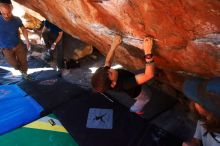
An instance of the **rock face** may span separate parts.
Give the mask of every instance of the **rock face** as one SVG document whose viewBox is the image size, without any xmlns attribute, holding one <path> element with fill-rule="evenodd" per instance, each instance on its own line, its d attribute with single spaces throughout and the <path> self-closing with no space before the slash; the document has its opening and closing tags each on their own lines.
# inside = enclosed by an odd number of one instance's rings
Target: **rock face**
<svg viewBox="0 0 220 146">
<path fill-rule="evenodd" d="M 38 17 L 40 15 L 35 12 L 13 1 L 12 0 L 13 10 L 13 15 L 21 18 L 23 23 L 26 28 L 31 29 L 36 29 L 40 28 L 42 18 L 42 16 L 40 20 Z"/>
<path fill-rule="evenodd" d="M 220 0 L 183 0 L 109 0 L 58 0 L 54 1 L 46 0 L 14 0 L 36 11 L 74 37 L 79 38 L 89 44 L 91 44 L 104 54 L 106 54 L 110 48 L 111 40 L 115 34 L 121 34 L 123 37 L 123 43 L 116 52 L 115 60 L 129 69 L 136 69 L 145 68 L 142 48 L 143 38 L 149 35 L 154 36 L 156 45 L 155 50 L 155 58 L 157 67 L 163 70 L 171 72 L 184 72 L 199 75 L 205 77 L 220 76 Z"/>
</svg>

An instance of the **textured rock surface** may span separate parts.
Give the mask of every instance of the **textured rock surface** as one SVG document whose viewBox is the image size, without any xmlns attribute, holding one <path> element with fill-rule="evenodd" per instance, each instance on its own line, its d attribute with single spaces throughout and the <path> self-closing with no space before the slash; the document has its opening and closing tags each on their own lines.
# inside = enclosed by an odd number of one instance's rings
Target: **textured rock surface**
<svg viewBox="0 0 220 146">
<path fill-rule="evenodd" d="M 12 1 L 13 9 L 13 15 L 14 15 L 21 18 L 23 23 L 26 28 L 31 29 L 37 29 L 41 27 L 41 21 L 45 19 L 44 18 L 34 11 L 25 7 L 21 5 L 16 2 Z"/>
<path fill-rule="evenodd" d="M 126 0 L 56 0 L 52 1 L 46 0 L 15 0 L 18 2 L 38 12 L 43 16 L 51 21 L 73 36 L 95 46 L 98 50 L 104 54 L 109 50 L 112 38 L 115 33 L 120 33 L 123 37 L 123 42 L 124 42 L 116 52 L 116 61 L 131 69 L 138 69 L 144 67 L 143 51 L 141 50 L 143 38 L 148 35 L 154 36 L 157 46 L 155 50 L 157 67 L 163 70 L 173 72 L 180 71 L 199 75 L 205 77 L 216 76 L 220 76 L 220 0 L 183 0 Z"/>
</svg>

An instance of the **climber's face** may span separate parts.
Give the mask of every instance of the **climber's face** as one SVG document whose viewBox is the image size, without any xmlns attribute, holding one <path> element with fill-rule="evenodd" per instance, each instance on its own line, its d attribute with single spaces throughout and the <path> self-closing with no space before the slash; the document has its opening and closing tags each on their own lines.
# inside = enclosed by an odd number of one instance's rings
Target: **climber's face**
<svg viewBox="0 0 220 146">
<path fill-rule="evenodd" d="M 11 5 L 6 4 L 8 5 L 4 4 L 6 5 L 1 5 L 0 10 L 1 13 L 3 18 L 7 21 L 9 21 L 12 17 L 12 9 Z"/>
</svg>

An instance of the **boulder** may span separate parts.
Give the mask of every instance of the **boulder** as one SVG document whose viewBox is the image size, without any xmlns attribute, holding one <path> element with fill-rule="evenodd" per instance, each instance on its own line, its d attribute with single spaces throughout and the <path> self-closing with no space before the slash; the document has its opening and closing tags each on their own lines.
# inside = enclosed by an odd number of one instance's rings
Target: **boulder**
<svg viewBox="0 0 220 146">
<path fill-rule="evenodd" d="M 181 72 L 198 76 L 207 77 L 220 76 L 220 0 L 198 0 L 194 1 L 190 0 L 119 0 L 58 0 L 54 1 L 44 0 L 14 0 L 39 13 L 50 21 L 55 24 L 74 37 L 92 45 L 99 50 L 102 54 L 106 55 L 110 47 L 114 35 L 119 34 L 123 36 L 123 44 L 116 50 L 115 61 L 130 69 L 140 69 L 145 67 L 142 48 L 144 36 L 153 36 L 155 41 L 154 51 L 156 64 L 158 68 L 166 72 Z"/>
</svg>

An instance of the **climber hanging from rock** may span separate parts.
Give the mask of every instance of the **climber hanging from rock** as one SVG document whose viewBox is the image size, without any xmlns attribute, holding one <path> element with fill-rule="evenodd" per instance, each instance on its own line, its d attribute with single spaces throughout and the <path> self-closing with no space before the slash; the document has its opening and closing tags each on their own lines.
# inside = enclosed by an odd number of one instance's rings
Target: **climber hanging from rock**
<svg viewBox="0 0 220 146">
<path fill-rule="evenodd" d="M 112 69 L 111 67 L 116 48 L 119 46 L 122 40 L 121 36 L 117 35 L 114 38 L 112 43 L 111 48 L 108 53 L 105 60 L 105 65 L 97 70 L 92 77 L 91 81 L 92 87 L 98 92 L 104 93 L 107 90 L 123 91 L 127 93 L 131 98 L 135 98 L 136 102 L 130 107 L 130 111 L 135 113 L 138 114 L 143 114 L 143 109 L 146 104 L 150 101 L 150 93 L 145 90 L 143 90 L 141 85 L 145 83 L 154 77 L 154 61 L 152 53 L 153 39 L 149 37 L 145 38 L 144 40 L 143 47 L 145 55 L 146 66 L 145 67 L 145 72 L 136 75 L 131 72 L 124 69 Z"/>
</svg>

